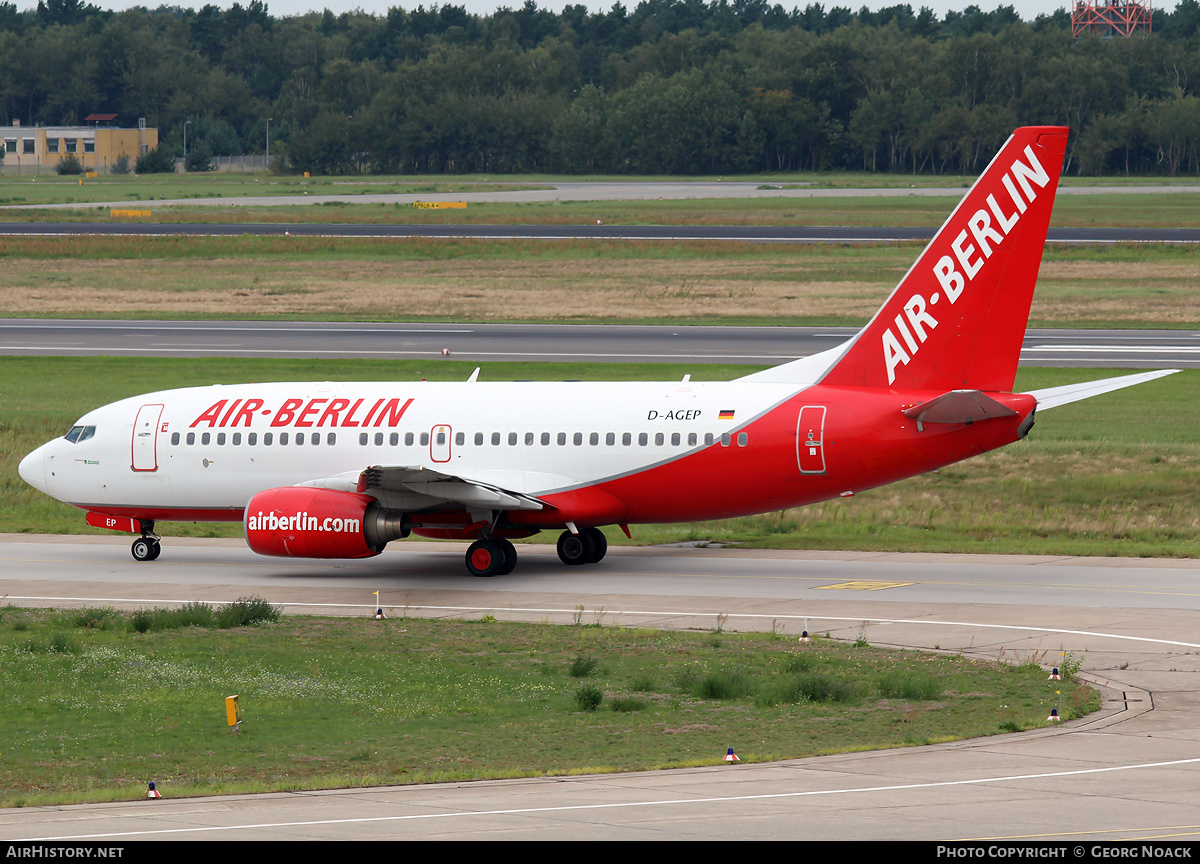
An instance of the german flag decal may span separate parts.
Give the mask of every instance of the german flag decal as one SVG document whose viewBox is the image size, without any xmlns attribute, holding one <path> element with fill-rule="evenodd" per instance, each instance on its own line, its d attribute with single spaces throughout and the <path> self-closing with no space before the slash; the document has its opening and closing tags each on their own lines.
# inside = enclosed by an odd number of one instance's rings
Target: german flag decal
<svg viewBox="0 0 1200 864">
<path fill-rule="evenodd" d="M 734 419 L 735 411 L 731 409 L 724 409 L 719 412 L 719 420 L 730 420 Z"/>
</svg>

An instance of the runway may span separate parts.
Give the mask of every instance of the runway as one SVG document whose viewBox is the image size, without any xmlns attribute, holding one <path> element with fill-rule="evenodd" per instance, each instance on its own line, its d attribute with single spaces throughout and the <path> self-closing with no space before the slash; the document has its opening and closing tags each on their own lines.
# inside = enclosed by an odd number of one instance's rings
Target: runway
<svg viewBox="0 0 1200 864">
<path fill-rule="evenodd" d="M 777 198 L 793 199 L 871 197 L 963 197 L 966 186 L 909 186 L 842 188 L 815 188 L 805 182 L 709 179 L 693 180 L 632 180 L 600 181 L 552 180 L 528 183 L 526 189 L 485 189 L 484 184 L 471 181 L 472 191 L 339 194 L 323 183 L 294 194 L 272 194 L 270 179 L 261 184 L 263 194 L 204 198 L 152 199 L 146 198 L 118 201 L 51 204 L 6 205 L 11 209 L 71 209 L 105 207 L 145 209 L 151 207 L 307 206 L 336 203 L 410 206 L 417 201 L 450 201 L 472 203 L 506 203 L 659 200 Z M 1062 186 L 1058 188 L 1057 195 L 1168 195 L 1200 192 L 1200 186 L 1193 184 Z M 344 182 L 362 187 L 361 179 Z"/>
<path fill-rule="evenodd" d="M 645 839 L 678 840 L 814 839 L 971 840 L 1016 844 L 1031 840 L 1092 844 L 1117 839 L 1191 841 L 1200 831 L 1200 732 L 1194 720 L 1200 683 L 1196 614 L 1200 604 L 1200 561 L 788 552 L 685 548 L 616 548 L 595 568 L 564 568 L 550 547 L 523 545 L 521 565 L 511 576 L 482 581 L 461 575 L 462 544 L 400 542 L 374 560 L 343 562 L 282 561 L 255 557 L 238 541 L 167 539 L 162 558 L 151 565 L 133 563 L 124 538 L 0 537 L 0 590 L 13 605 L 143 605 L 192 600 L 223 601 L 252 592 L 297 613 L 369 616 L 375 589 L 389 614 L 570 622 L 578 605 L 604 625 L 713 628 L 724 614 L 726 629 L 817 633 L 879 645 L 1043 661 L 1063 650 L 1083 659 L 1085 673 L 1106 695 L 1101 713 L 1063 727 L 902 750 L 845 754 L 785 762 L 624 774 L 198 799 L 0 810 L 0 838 L 117 843 L 146 839 Z"/>
<path fill-rule="evenodd" d="M 284 236 L 350 238 L 398 238 L 415 237 L 448 239 L 646 241 L 729 241 L 763 243 L 889 243 L 930 240 L 936 232 L 934 228 L 830 226 L 697 226 L 675 225 L 607 225 L 587 223 L 575 225 L 410 224 L 254 223 L 52 222 L 0 222 L 0 236 L 126 236 L 151 237 L 200 236 Z M 1200 228 L 1050 228 L 1046 242 L 1072 245 L 1104 245 L 1116 243 L 1200 243 Z M 236 203 L 223 198 L 213 201 L 190 201 L 186 203 Z"/>
<path fill-rule="evenodd" d="M 508 361 L 713 363 L 773 365 L 840 345 L 858 330 L 850 327 L 783 327 L 514 324 L 453 324 L 80 320 L 58 319 L 0 319 L 0 356 L 89 356 L 200 357 L 206 356 L 409 359 L 442 358 L 444 348 L 450 359 L 481 363 Z M 1176 330 L 1047 330 L 1028 330 L 1021 355 L 1021 365 L 1120 368 L 1200 368 L 1200 332 Z"/>
</svg>

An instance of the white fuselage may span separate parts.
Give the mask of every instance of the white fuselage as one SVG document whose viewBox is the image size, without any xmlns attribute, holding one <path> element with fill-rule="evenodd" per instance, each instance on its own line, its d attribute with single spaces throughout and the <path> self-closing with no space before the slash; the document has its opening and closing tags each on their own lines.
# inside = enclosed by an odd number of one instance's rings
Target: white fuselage
<svg viewBox="0 0 1200 864">
<path fill-rule="evenodd" d="M 76 426 L 95 430 L 83 440 L 54 439 L 21 462 L 21 476 L 56 498 L 86 509 L 127 508 L 168 511 L 238 511 L 260 490 L 345 475 L 352 478 L 371 465 L 429 468 L 533 496 L 582 486 L 627 474 L 695 452 L 748 423 L 798 391 L 795 383 L 685 382 L 440 383 L 362 382 L 242 384 L 162 391 L 116 402 L 85 414 Z"/>
</svg>

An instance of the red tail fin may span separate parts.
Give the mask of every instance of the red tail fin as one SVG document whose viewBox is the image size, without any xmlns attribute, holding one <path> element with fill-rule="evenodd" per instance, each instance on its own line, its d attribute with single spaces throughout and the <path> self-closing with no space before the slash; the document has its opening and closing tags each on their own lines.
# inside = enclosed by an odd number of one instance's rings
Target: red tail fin
<svg viewBox="0 0 1200 864">
<path fill-rule="evenodd" d="M 886 303 L 822 380 L 824 384 L 947 390 L 967 388 L 989 391 L 1011 391 L 1034 291 L 1069 130 L 1062 127 L 1025 127 L 1015 131 L 893 292 Z"/>
</svg>

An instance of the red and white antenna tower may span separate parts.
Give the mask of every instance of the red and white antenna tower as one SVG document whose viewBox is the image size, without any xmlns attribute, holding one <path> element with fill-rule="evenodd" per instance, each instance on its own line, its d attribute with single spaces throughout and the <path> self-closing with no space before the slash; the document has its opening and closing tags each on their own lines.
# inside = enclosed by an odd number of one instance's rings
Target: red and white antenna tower
<svg viewBox="0 0 1200 864">
<path fill-rule="evenodd" d="M 1152 7 L 1151 0 L 1078 0 L 1072 12 L 1071 20 L 1073 36 L 1077 37 L 1086 32 L 1091 32 L 1106 38 L 1117 36 L 1129 37 L 1140 31 L 1145 34 L 1151 33 L 1151 21 Z"/>
</svg>

